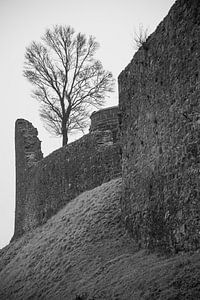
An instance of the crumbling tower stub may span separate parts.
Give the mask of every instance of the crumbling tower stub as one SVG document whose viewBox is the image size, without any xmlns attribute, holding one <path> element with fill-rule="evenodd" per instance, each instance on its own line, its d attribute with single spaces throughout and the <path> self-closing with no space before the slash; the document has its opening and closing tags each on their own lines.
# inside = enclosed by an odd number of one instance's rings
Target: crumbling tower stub
<svg viewBox="0 0 200 300">
<path fill-rule="evenodd" d="M 25 213 L 25 208 L 26 194 L 28 173 L 33 166 L 44 157 L 41 150 L 41 143 L 37 136 L 38 136 L 38 132 L 36 128 L 32 124 L 26 120 L 22 119 L 18 119 L 15 124 L 15 145 L 16 167 L 16 199 L 15 226 L 14 239 L 22 235 L 24 231 L 23 224 L 24 217 Z"/>
<path fill-rule="evenodd" d="M 91 118 L 91 121 L 90 132 L 103 131 L 110 131 L 113 142 L 116 142 L 118 137 L 117 135 L 118 133 L 118 123 L 119 125 L 118 116 L 118 106 L 112 106 L 114 107 L 110 107 L 102 109 L 98 111 L 93 112 L 90 118 Z"/>
</svg>

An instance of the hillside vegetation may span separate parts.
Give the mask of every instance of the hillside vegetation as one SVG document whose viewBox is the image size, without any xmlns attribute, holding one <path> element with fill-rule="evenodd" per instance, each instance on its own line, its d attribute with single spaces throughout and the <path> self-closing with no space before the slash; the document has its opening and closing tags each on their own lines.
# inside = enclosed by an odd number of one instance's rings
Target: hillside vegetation
<svg viewBox="0 0 200 300">
<path fill-rule="evenodd" d="M 16 300 L 21 299 L 69 299 L 76 300 L 91 299 L 108 299 L 123 300 L 135 299 L 139 300 L 168 299 L 200 299 L 200 255 L 196 253 L 192 255 L 186 254 L 168 258 L 160 257 L 154 254 L 149 254 L 144 251 L 138 251 L 133 242 L 125 230 L 120 218 L 121 179 L 115 179 L 92 190 L 82 194 L 69 203 L 56 215 L 45 224 L 4 248 L 0 252 L 0 300 L 12 299 Z"/>
</svg>

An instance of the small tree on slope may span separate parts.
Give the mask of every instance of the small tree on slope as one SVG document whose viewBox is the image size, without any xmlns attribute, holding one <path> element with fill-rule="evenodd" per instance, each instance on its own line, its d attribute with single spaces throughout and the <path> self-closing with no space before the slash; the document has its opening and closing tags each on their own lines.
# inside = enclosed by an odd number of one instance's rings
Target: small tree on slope
<svg viewBox="0 0 200 300">
<path fill-rule="evenodd" d="M 37 42 L 33 41 L 30 46 L 26 48 L 24 71 L 24 76 L 33 84 L 34 88 L 32 96 L 38 100 L 41 104 L 40 115 L 44 122 L 47 130 L 54 134 L 63 136 L 63 146 L 67 144 L 68 140 L 68 134 L 75 130 L 82 130 L 86 127 L 90 109 L 92 107 L 100 108 L 104 103 L 105 96 L 107 92 L 112 92 L 114 80 L 111 73 L 104 70 L 100 61 L 94 59 L 94 55 L 99 46 L 94 37 L 90 36 L 88 39 L 84 34 L 78 33 L 76 35 L 74 29 L 69 26 L 62 26 L 56 25 L 52 30 L 48 28 L 42 38 L 42 42 Z"/>
</svg>

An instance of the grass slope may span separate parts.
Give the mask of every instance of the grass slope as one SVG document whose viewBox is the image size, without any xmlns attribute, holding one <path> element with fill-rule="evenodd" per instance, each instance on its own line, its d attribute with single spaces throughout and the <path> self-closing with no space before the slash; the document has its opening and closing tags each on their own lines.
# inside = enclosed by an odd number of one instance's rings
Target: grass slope
<svg viewBox="0 0 200 300">
<path fill-rule="evenodd" d="M 161 299 L 166 300 L 191 299 L 196 300 L 200 299 L 200 255 L 197 253 L 189 256 L 188 254 L 173 257 L 168 259 L 147 254 L 143 251 L 137 251 L 133 242 L 127 234 L 120 220 L 120 209 L 121 179 L 116 179 L 90 191 L 83 193 L 68 204 L 55 216 L 50 219 L 47 223 L 12 243 L 0 251 L 0 300 L 12 299 L 16 300 L 21 299 L 74 299 L 104 299 L 122 300 L 141 299 L 148 300 Z"/>
</svg>

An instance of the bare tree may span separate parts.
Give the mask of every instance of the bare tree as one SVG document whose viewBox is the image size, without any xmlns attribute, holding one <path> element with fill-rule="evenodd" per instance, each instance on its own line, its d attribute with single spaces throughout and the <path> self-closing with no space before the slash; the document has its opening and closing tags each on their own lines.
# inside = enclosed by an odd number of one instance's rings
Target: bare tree
<svg viewBox="0 0 200 300">
<path fill-rule="evenodd" d="M 57 25 L 52 29 L 48 29 L 42 38 L 42 42 L 32 42 L 30 46 L 26 48 L 24 71 L 24 76 L 33 84 L 34 88 L 32 96 L 38 100 L 41 104 L 40 115 L 44 122 L 46 129 L 55 134 L 63 136 L 63 145 L 66 145 L 68 141 L 68 134 L 75 130 L 83 130 L 87 125 L 88 117 L 91 107 L 99 108 L 104 104 L 104 100 L 107 92 L 112 92 L 114 80 L 111 73 L 103 69 L 101 62 L 95 59 L 94 55 L 99 46 L 94 37 L 90 36 L 88 39 L 84 34 L 80 33 L 76 34 L 73 28 L 69 26 L 63 26 Z"/>
<path fill-rule="evenodd" d="M 140 24 L 138 30 L 135 30 L 134 33 L 134 42 L 136 49 L 138 49 L 143 46 L 144 47 L 148 37 L 148 28 L 144 28 L 142 24 Z"/>
</svg>

